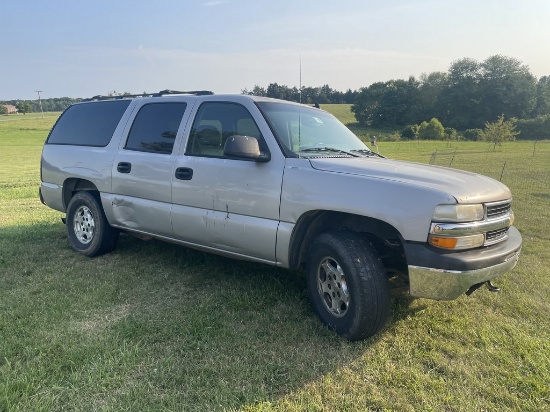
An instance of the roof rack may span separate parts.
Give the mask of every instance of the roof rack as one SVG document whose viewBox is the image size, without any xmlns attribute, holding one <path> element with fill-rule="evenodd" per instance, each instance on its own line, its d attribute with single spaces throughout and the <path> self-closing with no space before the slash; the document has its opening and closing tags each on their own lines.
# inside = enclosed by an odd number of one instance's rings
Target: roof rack
<svg viewBox="0 0 550 412">
<path fill-rule="evenodd" d="M 128 95 L 106 96 L 98 95 L 90 98 L 82 99 L 82 102 L 92 101 L 109 100 L 116 100 L 128 98 L 149 97 L 159 97 L 169 95 L 179 95 L 183 94 L 200 96 L 207 95 L 211 95 L 215 94 L 211 91 L 202 90 L 198 91 L 176 91 L 167 89 L 156 93 L 152 93 L 134 94 Z"/>
</svg>

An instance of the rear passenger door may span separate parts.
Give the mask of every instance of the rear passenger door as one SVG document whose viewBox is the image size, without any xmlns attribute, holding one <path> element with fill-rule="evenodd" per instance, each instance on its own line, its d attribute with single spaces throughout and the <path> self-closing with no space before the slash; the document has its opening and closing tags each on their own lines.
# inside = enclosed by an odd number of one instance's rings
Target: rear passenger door
<svg viewBox="0 0 550 412">
<path fill-rule="evenodd" d="M 171 214 L 171 179 L 178 145 L 180 144 L 190 102 L 170 99 L 173 101 L 149 101 L 136 109 L 134 117 L 113 163 L 112 178 L 112 210 L 116 226 L 142 232 L 172 237 Z"/>
<path fill-rule="evenodd" d="M 264 135 L 271 132 L 264 120 L 260 125 L 255 119 L 263 120 L 257 107 L 252 103 L 247 107 L 241 104 L 231 102 L 205 101 L 198 108 L 188 135 L 185 153 L 177 159 L 173 181 L 173 206 L 172 219 L 175 237 L 181 240 L 238 255 L 256 258 L 265 261 L 274 262 L 277 231 L 279 220 L 279 206 L 284 162 L 284 158 L 277 146 L 269 147 Z M 223 153 L 224 142 L 233 135 L 244 135 L 256 138 L 259 142 L 261 151 L 271 153 L 270 162 L 259 162 L 226 158 Z"/>
</svg>

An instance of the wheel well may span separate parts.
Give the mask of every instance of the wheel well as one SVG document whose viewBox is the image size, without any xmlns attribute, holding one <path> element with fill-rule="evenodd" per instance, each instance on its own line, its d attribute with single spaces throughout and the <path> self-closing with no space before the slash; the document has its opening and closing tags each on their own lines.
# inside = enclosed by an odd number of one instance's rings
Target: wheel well
<svg viewBox="0 0 550 412">
<path fill-rule="evenodd" d="M 87 180 L 83 179 L 74 178 L 70 178 L 64 181 L 63 188 L 63 205 L 66 211 L 69 202 L 76 192 L 83 191 L 88 191 L 99 199 L 98 196 L 99 192 L 96 186 L 91 182 Z"/>
<path fill-rule="evenodd" d="M 389 275 L 402 274 L 407 275 L 407 268 L 406 259 L 403 247 L 403 239 L 399 231 L 389 224 L 380 220 L 368 217 L 339 212 L 318 210 L 309 212 L 301 216 L 297 223 L 292 235 L 290 248 L 289 265 L 291 269 L 297 269 L 305 266 L 309 246 L 315 237 L 326 232 L 347 230 L 362 234 L 372 243 L 379 255 Z"/>
</svg>

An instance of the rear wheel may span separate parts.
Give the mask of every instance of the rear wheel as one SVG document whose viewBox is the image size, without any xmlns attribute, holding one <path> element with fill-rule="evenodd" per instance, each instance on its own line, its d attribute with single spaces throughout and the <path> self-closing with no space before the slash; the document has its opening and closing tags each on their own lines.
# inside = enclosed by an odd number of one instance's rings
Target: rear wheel
<svg viewBox="0 0 550 412">
<path fill-rule="evenodd" d="M 68 205 L 66 223 L 69 242 L 72 248 L 85 255 L 91 257 L 110 252 L 115 249 L 118 239 L 118 231 L 110 226 L 98 201 L 90 192 L 82 191 L 74 195 Z"/>
<path fill-rule="evenodd" d="M 364 339 L 377 333 L 385 324 L 389 315 L 390 305 L 390 291 L 385 269 L 376 251 L 370 242 L 355 232 L 333 232 L 320 235 L 310 247 L 308 258 L 307 275 L 308 289 L 314 310 L 322 321 L 341 336 L 351 340 Z"/>
</svg>

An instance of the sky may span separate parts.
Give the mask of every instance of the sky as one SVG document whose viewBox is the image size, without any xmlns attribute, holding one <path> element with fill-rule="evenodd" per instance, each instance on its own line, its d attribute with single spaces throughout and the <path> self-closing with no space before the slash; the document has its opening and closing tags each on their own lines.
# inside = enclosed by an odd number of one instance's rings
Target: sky
<svg viewBox="0 0 550 412">
<path fill-rule="evenodd" d="M 43 98 L 66 97 L 89 97 L 114 91 L 137 93 L 165 90 L 211 90 L 217 93 L 240 93 L 257 85 L 265 88 L 271 83 L 297 87 L 302 86 L 316 87 L 328 84 L 331 88 L 342 91 L 359 89 L 375 82 L 418 77 L 423 73 L 448 70 L 452 62 L 467 57 L 480 61 L 497 54 L 518 59 L 538 78 L 550 74 L 550 0 L 194 0 L 0 0 L 0 100 L 35 99 L 39 89 Z"/>
</svg>

